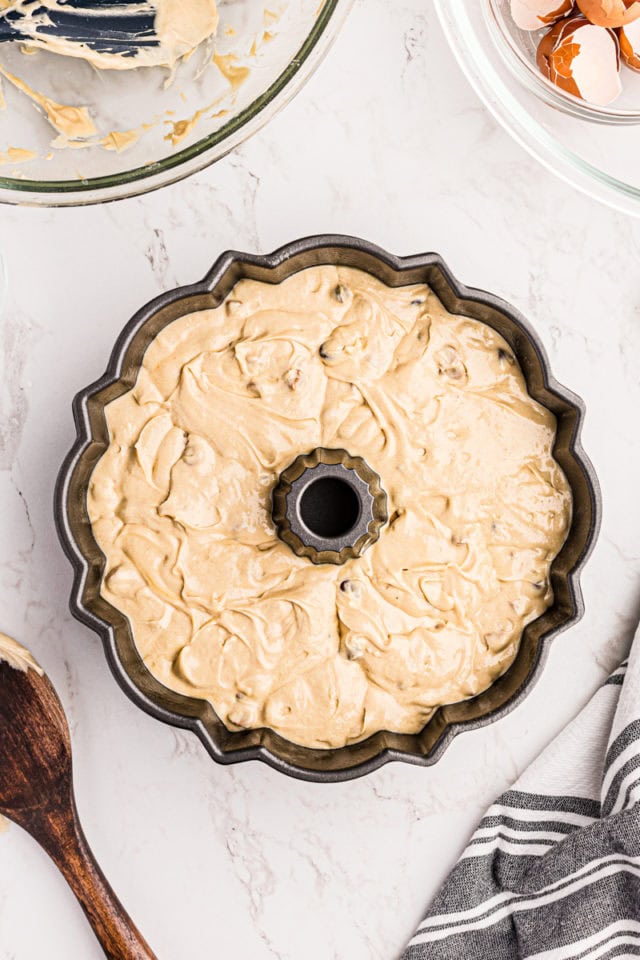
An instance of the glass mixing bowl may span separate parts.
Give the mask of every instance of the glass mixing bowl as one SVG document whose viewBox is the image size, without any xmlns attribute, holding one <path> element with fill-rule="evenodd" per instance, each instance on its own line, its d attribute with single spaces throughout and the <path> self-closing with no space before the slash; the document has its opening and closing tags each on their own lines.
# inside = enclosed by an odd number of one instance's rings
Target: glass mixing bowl
<svg viewBox="0 0 640 960">
<path fill-rule="evenodd" d="M 214 43 L 200 47 L 194 55 L 180 62 L 173 74 L 163 67 L 99 71 L 84 61 L 40 51 L 27 56 L 19 45 L 4 43 L 0 49 L 0 67 L 3 72 L 0 106 L 5 102 L 0 127 L 0 202 L 47 205 L 83 204 L 140 194 L 182 178 L 214 162 L 255 132 L 297 93 L 326 54 L 343 23 L 354 0 L 274 0 L 267 9 L 255 0 L 219 0 L 220 26 Z M 57 105 L 88 108 L 96 133 L 70 143 L 52 126 L 34 92 Z M 16 85 L 6 74 L 16 77 L 28 90 Z"/>
<path fill-rule="evenodd" d="M 640 215 L 640 166 L 637 159 L 640 154 L 640 75 L 623 66 L 623 93 L 619 99 L 608 107 L 594 107 L 557 89 L 540 74 L 535 64 L 535 52 L 541 33 L 529 34 L 517 29 L 511 18 L 509 0 L 434 0 L 438 15 L 452 50 L 473 87 L 496 118 L 518 142 L 549 169 L 586 193 L 624 212 Z"/>
</svg>

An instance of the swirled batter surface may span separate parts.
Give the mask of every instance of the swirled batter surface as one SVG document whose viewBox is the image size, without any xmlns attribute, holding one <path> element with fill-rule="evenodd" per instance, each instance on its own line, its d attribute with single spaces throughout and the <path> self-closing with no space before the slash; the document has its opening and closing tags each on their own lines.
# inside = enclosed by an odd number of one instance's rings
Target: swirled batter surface
<svg viewBox="0 0 640 960">
<path fill-rule="evenodd" d="M 243 279 L 220 307 L 185 316 L 168 325 L 148 347 L 134 388 L 106 406 L 110 443 L 92 475 L 88 503 L 94 534 L 107 560 L 102 595 L 129 618 L 135 642 L 149 670 L 170 689 L 209 700 L 230 729 L 268 726 L 290 740 L 311 747 L 338 747 L 381 730 L 419 732 L 438 706 L 471 697 L 486 689 L 513 661 L 524 626 L 550 606 L 549 568 L 566 537 L 572 507 L 567 482 L 553 455 L 555 418 L 528 395 L 523 374 L 505 341 L 484 323 L 449 314 L 425 285 L 390 289 L 367 274 L 348 268 L 313 267 L 276 286 Z M 270 513 L 270 493 L 281 470 L 315 446 L 342 447 L 366 460 L 380 476 L 389 498 L 389 523 L 366 554 L 341 566 L 313 564 L 294 555 L 276 536 Z"/>
</svg>

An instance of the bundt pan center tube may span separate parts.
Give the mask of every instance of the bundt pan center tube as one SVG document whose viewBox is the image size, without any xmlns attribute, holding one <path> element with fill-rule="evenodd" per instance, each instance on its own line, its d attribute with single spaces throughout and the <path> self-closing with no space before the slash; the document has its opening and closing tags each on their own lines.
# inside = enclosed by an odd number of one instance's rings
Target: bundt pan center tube
<svg viewBox="0 0 640 960">
<path fill-rule="evenodd" d="M 281 474 L 272 494 L 272 517 L 279 536 L 298 555 L 307 557 L 315 564 L 326 563 L 343 564 L 347 559 L 360 557 L 370 545 L 379 538 L 381 529 L 387 521 L 387 499 L 379 477 L 361 457 L 352 457 L 346 450 L 318 448 L 306 455 L 301 455 Z"/>
<path fill-rule="evenodd" d="M 163 294 L 136 313 L 117 341 L 105 375 L 75 397 L 73 408 L 78 437 L 62 467 L 56 487 L 56 521 L 61 541 L 75 572 L 71 603 L 72 614 L 100 634 L 112 672 L 130 698 L 153 717 L 196 732 L 215 761 L 227 763 L 259 758 L 282 772 L 307 780 L 333 782 L 361 776 L 394 759 L 425 765 L 435 763 L 457 732 L 483 726 L 506 714 L 522 700 L 538 674 L 551 638 L 581 618 L 584 607 L 578 577 L 595 541 L 600 519 L 600 494 L 594 471 L 581 446 L 580 431 L 585 409 L 581 400 L 553 379 L 542 345 L 521 315 L 498 297 L 459 284 L 437 253 L 398 258 L 362 240 L 340 236 L 320 236 L 297 241 L 263 257 L 230 251 L 222 255 L 202 282 Z M 269 728 L 232 730 L 224 724 L 208 701 L 169 689 L 150 672 L 138 651 L 129 619 L 104 598 L 101 592 L 106 560 L 96 541 L 89 514 L 88 499 L 91 476 L 111 443 L 104 408 L 134 388 L 147 350 L 162 331 L 179 318 L 219 307 L 241 279 L 277 285 L 303 270 L 320 266 L 348 267 L 364 272 L 390 289 L 427 284 L 449 313 L 483 323 L 506 341 L 522 371 L 529 395 L 554 416 L 557 426 L 552 454 L 570 486 L 573 505 L 569 531 L 548 575 L 554 599 L 544 613 L 526 625 L 513 663 L 485 690 L 472 698 L 439 707 L 419 733 L 378 732 L 365 739 L 336 748 L 317 749 L 292 742 Z M 280 538 L 290 551 L 292 563 L 298 556 L 329 571 L 331 564 L 359 563 L 377 551 L 390 523 L 386 482 L 355 448 L 317 447 L 311 442 L 278 476 L 271 492 L 272 519 Z"/>
</svg>

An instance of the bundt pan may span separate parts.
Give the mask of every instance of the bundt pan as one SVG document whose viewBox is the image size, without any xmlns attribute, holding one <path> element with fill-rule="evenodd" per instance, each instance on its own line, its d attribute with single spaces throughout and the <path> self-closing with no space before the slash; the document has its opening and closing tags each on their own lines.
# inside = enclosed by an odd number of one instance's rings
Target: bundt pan
<svg viewBox="0 0 640 960">
<path fill-rule="evenodd" d="M 600 496 L 596 475 L 580 444 L 580 430 L 585 408 L 581 400 L 553 379 L 543 347 L 521 315 L 500 298 L 459 284 L 437 253 L 398 258 L 362 240 L 340 236 L 321 236 L 296 241 L 265 257 L 235 252 L 224 253 L 201 282 L 165 293 L 144 307 L 130 320 L 116 343 L 105 375 L 74 398 L 73 410 L 78 436 L 62 467 L 56 489 L 56 521 L 62 544 L 75 572 L 70 608 L 77 618 L 100 633 L 110 667 L 121 687 L 138 706 L 161 721 L 196 732 L 213 758 L 224 764 L 258 759 L 289 775 L 312 781 L 338 782 L 366 774 L 394 759 L 428 766 L 438 759 L 457 733 L 485 726 L 513 709 L 525 696 L 537 676 L 550 640 L 580 618 L 584 609 L 579 583 L 580 572 L 593 544 L 599 526 Z M 573 519 L 567 539 L 550 572 L 555 601 L 545 613 L 526 627 L 515 661 L 503 676 L 476 698 L 440 708 L 418 735 L 381 732 L 359 743 L 332 750 L 309 749 L 289 742 L 267 728 L 235 732 L 226 729 L 208 702 L 180 695 L 161 685 L 146 668 L 135 646 L 127 618 L 100 596 L 104 558 L 93 537 L 87 510 L 87 491 L 91 473 L 109 442 L 103 406 L 133 387 L 144 352 L 161 329 L 184 314 L 218 306 L 242 277 L 277 284 L 298 271 L 316 265 L 343 265 L 366 271 L 390 287 L 426 283 L 432 288 L 450 312 L 475 318 L 494 328 L 507 341 L 523 369 L 531 395 L 557 416 L 557 435 L 554 454 L 569 480 L 573 497 Z"/>
</svg>

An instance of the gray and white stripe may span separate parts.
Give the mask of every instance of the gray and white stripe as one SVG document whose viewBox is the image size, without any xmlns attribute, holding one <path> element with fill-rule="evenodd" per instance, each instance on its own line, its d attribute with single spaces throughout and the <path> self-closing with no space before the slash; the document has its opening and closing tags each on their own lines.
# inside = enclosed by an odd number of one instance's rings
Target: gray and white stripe
<svg viewBox="0 0 640 960">
<path fill-rule="evenodd" d="M 637 635 L 631 657 L 609 676 L 584 710 L 541 755 L 512 788 L 488 810 L 403 955 L 402 960 L 608 960 L 614 958 L 640 956 L 640 639 Z"/>
</svg>

